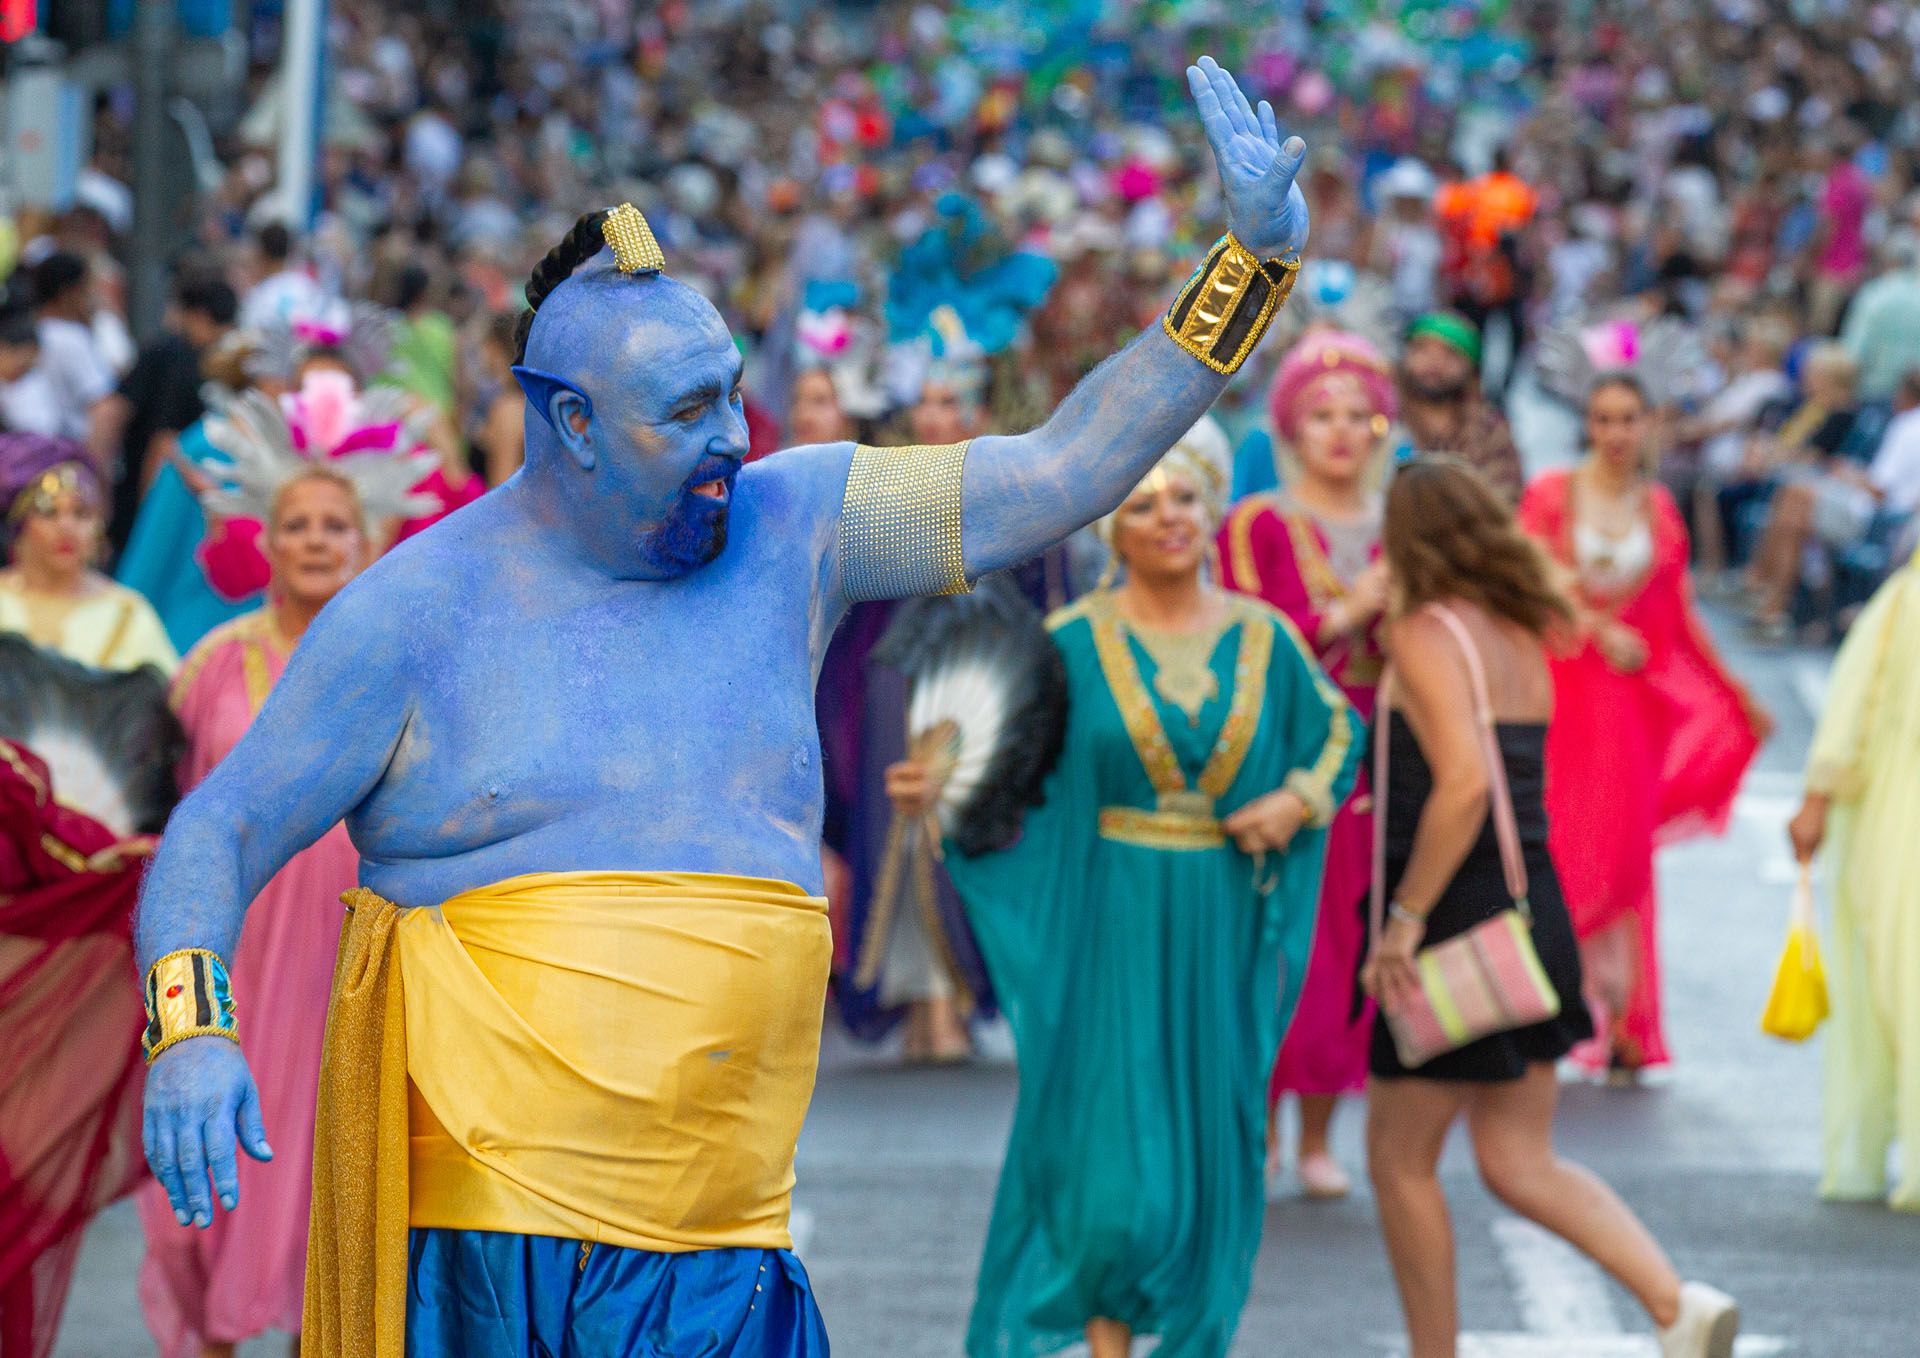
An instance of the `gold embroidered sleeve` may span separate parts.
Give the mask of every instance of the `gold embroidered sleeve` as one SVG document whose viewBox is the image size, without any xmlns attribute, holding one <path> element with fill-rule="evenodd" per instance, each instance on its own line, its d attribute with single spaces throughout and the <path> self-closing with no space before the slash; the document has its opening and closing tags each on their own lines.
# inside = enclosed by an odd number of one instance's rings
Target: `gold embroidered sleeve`
<svg viewBox="0 0 1920 1358">
<path fill-rule="evenodd" d="M 968 443 L 883 448 L 861 445 L 856 448 L 848 476 L 840 521 L 839 548 L 842 585 L 848 599 L 857 602 L 921 595 L 956 594 L 969 592 L 962 548 L 962 480 Z"/>
<path fill-rule="evenodd" d="M 1320 829 L 1330 824 L 1337 809 L 1332 796 L 1333 784 L 1344 767 L 1354 739 L 1354 714 L 1342 691 L 1328 679 L 1302 636 L 1290 620 L 1276 613 L 1275 620 L 1304 662 L 1320 701 L 1328 713 L 1327 737 L 1311 766 L 1292 770 L 1283 781 L 1283 787 L 1301 798 L 1311 814 L 1308 824 Z"/>
</svg>

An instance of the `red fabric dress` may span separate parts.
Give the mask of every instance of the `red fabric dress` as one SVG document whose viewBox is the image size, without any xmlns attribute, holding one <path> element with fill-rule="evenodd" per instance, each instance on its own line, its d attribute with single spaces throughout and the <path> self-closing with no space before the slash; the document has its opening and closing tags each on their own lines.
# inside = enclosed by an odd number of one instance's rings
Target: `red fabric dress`
<svg viewBox="0 0 1920 1358">
<path fill-rule="evenodd" d="M 1356 1006 L 1353 980 L 1366 937 L 1360 904 L 1368 889 L 1371 869 L 1372 816 L 1356 807 L 1370 804 L 1364 760 L 1353 791 L 1330 825 L 1313 946 L 1296 1015 L 1279 1052 L 1270 1088 L 1270 1100 L 1286 1093 L 1331 1095 L 1358 1091 L 1364 1086 L 1373 1016 L 1371 1001 Z M 1330 563 L 1328 540 L 1312 518 L 1273 495 L 1254 495 L 1236 505 L 1220 531 L 1217 544 L 1223 583 L 1229 588 L 1261 598 L 1287 616 L 1363 720 L 1370 720 L 1383 664 L 1376 630 L 1355 641 L 1340 640 L 1323 649 L 1317 642 L 1325 611 L 1347 588 Z M 1376 541 L 1369 556 L 1379 557 Z"/>
<path fill-rule="evenodd" d="M 1626 1066 L 1659 1065 L 1669 1060 L 1661 1013 L 1654 858 L 1655 845 L 1724 829 L 1742 778 L 1759 747 L 1738 684 L 1725 670 L 1701 625 L 1692 600 L 1685 522 L 1667 490 L 1653 483 L 1646 501 L 1653 546 L 1652 563 L 1637 583 L 1607 598 L 1581 587 L 1585 606 L 1611 615 L 1644 637 L 1649 660 L 1638 674 L 1613 669 L 1590 640 L 1552 660 L 1556 706 L 1546 745 L 1546 793 L 1551 851 L 1583 951 L 1596 1018 L 1610 1023 L 1615 1056 Z M 1519 508 L 1520 524 L 1569 569 L 1578 568 L 1573 545 L 1575 479 L 1566 471 L 1545 474 L 1530 485 Z"/>
<path fill-rule="evenodd" d="M 142 1153 L 141 1100 L 144 1084 L 139 1037 L 145 1021 L 133 960 L 132 917 L 144 861 L 156 842 L 148 836 L 119 839 L 108 828 L 53 801 L 47 766 L 23 746 L 0 739 L 0 1358 L 41 1358 L 51 1350 L 85 1226 L 95 1213 L 133 1189 L 147 1172 Z"/>
</svg>

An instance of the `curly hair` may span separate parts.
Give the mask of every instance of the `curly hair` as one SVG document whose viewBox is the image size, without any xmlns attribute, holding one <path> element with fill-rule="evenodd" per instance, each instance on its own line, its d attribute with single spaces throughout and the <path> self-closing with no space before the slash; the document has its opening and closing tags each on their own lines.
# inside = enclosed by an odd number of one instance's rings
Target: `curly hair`
<svg viewBox="0 0 1920 1358">
<path fill-rule="evenodd" d="M 524 363 L 527 343 L 538 308 L 549 294 L 606 245 L 603 229 L 610 210 L 600 209 L 581 216 L 558 244 L 545 255 L 532 271 L 525 290 L 529 309 L 521 314 L 515 331 L 514 360 L 516 364 Z"/>
<path fill-rule="evenodd" d="M 1397 609 L 1404 614 L 1439 599 L 1463 598 L 1540 636 L 1556 625 L 1573 622 L 1573 608 L 1554 584 L 1546 553 L 1518 527 L 1510 510 L 1478 472 L 1450 456 L 1425 456 L 1406 464 L 1393 479 L 1386 501 L 1382 547 L 1397 584 Z"/>
</svg>

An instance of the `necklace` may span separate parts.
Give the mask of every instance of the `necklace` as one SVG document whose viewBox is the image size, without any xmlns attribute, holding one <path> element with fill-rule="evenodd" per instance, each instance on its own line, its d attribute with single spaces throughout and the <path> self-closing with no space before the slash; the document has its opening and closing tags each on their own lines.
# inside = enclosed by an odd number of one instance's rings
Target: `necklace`
<svg viewBox="0 0 1920 1358">
<path fill-rule="evenodd" d="M 1219 681 L 1210 661 L 1231 620 L 1224 617 L 1220 622 L 1197 632 L 1172 632 L 1149 629 L 1132 622 L 1125 624 L 1157 666 L 1152 686 L 1157 694 L 1185 715 L 1190 726 L 1197 727 L 1202 709 L 1219 695 Z"/>
</svg>

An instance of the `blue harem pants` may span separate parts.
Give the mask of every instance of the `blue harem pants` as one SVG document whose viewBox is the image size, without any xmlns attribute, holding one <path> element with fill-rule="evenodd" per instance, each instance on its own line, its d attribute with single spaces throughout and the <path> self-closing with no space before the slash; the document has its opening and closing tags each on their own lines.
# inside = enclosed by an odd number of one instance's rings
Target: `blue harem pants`
<svg viewBox="0 0 1920 1358">
<path fill-rule="evenodd" d="M 828 1358 L 828 1339 L 804 1269 L 790 1250 L 719 1249 L 671 1255 L 549 1237 L 444 1229 L 415 1229 L 410 1232 L 406 1346 L 408 1358 Z"/>
</svg>

